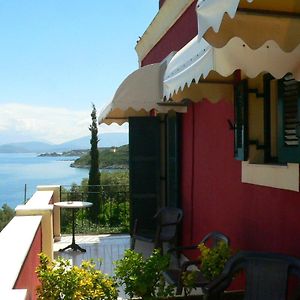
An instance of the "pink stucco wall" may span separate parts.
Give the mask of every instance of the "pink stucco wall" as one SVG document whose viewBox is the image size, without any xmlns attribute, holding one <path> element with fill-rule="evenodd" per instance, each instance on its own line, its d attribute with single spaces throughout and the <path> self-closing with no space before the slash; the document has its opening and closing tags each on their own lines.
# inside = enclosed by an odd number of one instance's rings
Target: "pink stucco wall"
<svg viewBox="0 0 300 300">
<path fill-rule="evenodd" d="M 39 259 L 38 254 L 42 252 L 42 233 L 41 226 L 39 226 L 32 244 L 24 263 L 14 287 L 16 289 L 27 289 L 27 299 L 33 300 L 37 299 L 36 294 L 36 288 L 39 283 L 39 281 L 35 272 L 36 269 L 39 264 Z"/>
</svg>

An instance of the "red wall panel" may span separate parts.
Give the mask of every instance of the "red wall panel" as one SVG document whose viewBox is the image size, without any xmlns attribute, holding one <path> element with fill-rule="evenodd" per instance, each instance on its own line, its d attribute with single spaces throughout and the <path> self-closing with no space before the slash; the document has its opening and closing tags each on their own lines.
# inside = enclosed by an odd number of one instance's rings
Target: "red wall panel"
<svg viewBox="0 0 300 300">
<path fill-rule="evenodd" d="M 39 264 L 39 259 L 38 254 L 42 252 L 42 236 L 41 225 L 36 233 L 35 238 L 30 249 L 17 280 L 14 289 L 27 289 L 27 299 L 33 300 L 37 299 L 36 294 L 36 289 L 39 284 L 39 281 L 35 272 L 36 269 Z"/>
<path fill-rule="evenodd" d="M 207 233 L 214 230 L 220 230 L 230 237 L 233 247 L 237 249 L 281 252 L 296 256 L 300 256 L 300 244 L 295 237 L 300 236 L 300 224 L 299 220 L 300 204 L 300 195 L 296 192 L 241 183 L 241 162 L 233 159 L 233 131 L 228 128 L 226 119 L 233 119 L 233 105 L 225 100 L 214 105 L 206 100 L 195 105 L 183 116 L 182 139 L 182 181 L 181 185 L 184 214 L 183 229 L 183 244 L 198 242 Z"/>
<path fill-rule="evenodd" d="M 183 115 L 182 134 L 181 175 L 182 205 L 184 210 L 183 231 L 183 244 L 188 244 L 199 241 L 207 232 L 214 230 L 220 230 L 231 238 L 233 246 L 238 249 L 275 251 L 300 256 L 300 244 L 297 238 L 300 233 L 300 194 L 295 192 L 241 183 L 241 162 L 233 159 L 233 131 L 228 128 L 227 119 L 233 119 L 233 105 L 229 102 L 224 101 L 214 104 L 204 101 L 190 107 L 188 113 Z M 197 33 L 197 20 L 195 10 L 196 1 L 191 5 L 147 55 L 142 62 L 143 65 L 159 62 L 165 58 L 170 52 L 179 50 L 191 40 Z"/>
<path fill-rule="evenodd" d="M 197 0 L 184 12 L 184 14 L 175 23 L 168 31 L 165 35 L 152 49 L 142 61 L 142 66 L 146 65 L 160 62 L 173 51 L 178 51 L 197 35 L 197 19 L 195 9 Z"/>
</svg>

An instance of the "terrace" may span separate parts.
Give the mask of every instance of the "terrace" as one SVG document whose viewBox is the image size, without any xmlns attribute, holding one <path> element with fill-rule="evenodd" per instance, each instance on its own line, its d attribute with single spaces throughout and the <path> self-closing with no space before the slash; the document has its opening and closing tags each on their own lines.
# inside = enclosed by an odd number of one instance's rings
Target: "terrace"
<svg viewBox="0 0 300 300">
<path fill-rule="evenodd" d="M 100 257 L 102 262 L 97 261 L 97 268 L 110 275 L 113 275 L 113 261 L 121 258 L 125 249 L 129 248 L 129 234 L 116 234 L 86 235 L 80 234 L 76 235 L 76 243 L 86 249 L 86 252 L 79 252 L 69 251 L 59 252 L 58 250 L 71 243 L 71 235 L 61 235 L 61 228 L 60 209 L 53 204 L 60 201 L 61 193 L 60 186 L 38 186 L 37 190 L 27 203 L 16 207 L 16 215 L 0 234 L 0 239 L 1 269 L 6 271 L 0 273 L 0 299 L 36 299 L 35 291 L 38 284 L 38 280 L 36 275 L 35 270 L 39 263 L 38 253 L 43 252 L 52 259 L 56 258 L 59 255 L 71 260 L 72 264 L 80 265 L 81 261 L 92 258 L 96 260 Z"/>
</svg>

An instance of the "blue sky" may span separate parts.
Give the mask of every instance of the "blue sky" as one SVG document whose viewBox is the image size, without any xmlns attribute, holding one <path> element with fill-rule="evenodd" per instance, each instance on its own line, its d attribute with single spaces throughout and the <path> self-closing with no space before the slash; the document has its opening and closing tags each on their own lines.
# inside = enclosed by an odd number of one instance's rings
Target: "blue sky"
<svg viewBox="0 0 300 300">
<path fill-rule="evenodd" d="M 88 127 L 90 120 L 91 102 L 95 102 L 98 112 L 113 96 L 115 91 L 128 74 L 138 68 L 138 60 L 134 47 L 139 36 L 141 36 L 156 14 L 158 9 L 158 0 L 15 0 L 0 0 L 0 35 L 1 39 L 0 56 L 0 144 L 13 141 L 42 140 L 58 143 L 89 134 Z M 126 125 L 121 127 L 115 126 L 109 128 L 105 126 L 100 126 L 100 132 L 127 130 Z"/>
</svg>

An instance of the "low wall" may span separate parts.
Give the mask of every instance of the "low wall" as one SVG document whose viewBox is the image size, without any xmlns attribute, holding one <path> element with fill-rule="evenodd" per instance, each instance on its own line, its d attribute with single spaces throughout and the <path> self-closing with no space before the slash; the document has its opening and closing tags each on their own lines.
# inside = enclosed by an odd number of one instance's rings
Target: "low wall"
<svg viewBox="0 0 300 300">
<path fill-rule="evenodd" d="M 36 288 L 39 283 L 35 271 L 39 263 L 38 253 L 43 252 L 53 260 L 53 244 L 54 236 L 60 237 L 60 230 L 57 226 L 59 223 L 56 222 L 56 227 L 53 226 L 53 219 L 59 219 L 59 216 L 54 213 L 53 203 L 60 200 L 59 193 L 59 186 L 42 186 L 25 205 L 20 205 L 16 207 L 16 215 L 2 231 L 0 234 L 0 263 L 1 267 L 0 278 L 0 299 L 4 299 L 29 300 L 36 299 Z"/>
<path fill-rule="evenodd" d="M 28 286 L 21 286 L 24 290 L 22 294 L 20 291 L 16 292 L 15 289 L 18 278 L 23 276 L 22 273 L 23 266 L 25 266 L 26 262 L 29 257 L 37 256 L 42 250 L 41 243 L 38 243 L 39 237 L 39 229 L 41 226 L 42 216 L 21 216 L 23 217 L 16 216 L 11 221 L 2 231 L 0 235 L 0 263 L 1 267 L 0 278 L 0 299 L 31 299 L 26 291 L 28 288 L 28 293 L 32 288 L 32 284 Z M 27 274 L 32 280 L 32 283 L 35 281 L 35 273 Z M 31 245 L 35 244 L 35 239 L 37 244 L 34 250 Z M 37 264 L 31 267 L 34 268 Z"/>
</svg>

